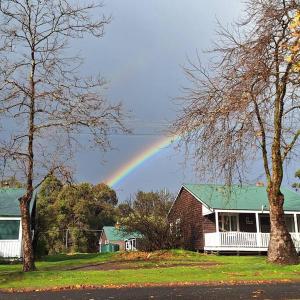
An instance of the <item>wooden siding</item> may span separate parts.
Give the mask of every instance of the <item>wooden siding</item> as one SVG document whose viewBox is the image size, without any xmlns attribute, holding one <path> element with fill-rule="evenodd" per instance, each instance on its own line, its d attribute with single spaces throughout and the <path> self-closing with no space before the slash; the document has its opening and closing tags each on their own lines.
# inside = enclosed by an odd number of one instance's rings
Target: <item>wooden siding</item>
<svg viewBox="0 0 300 300">
<path fill-rule="evenodd" d="M 213 212 L 212 214 L 204 216 L 203 217 L 203 233 L 211 233 L 216 232 L 215 215 Z"/>
<path fill-rule="evenodd" d="M 106 240 L 107 240 L 107 239 L 106 235 L 104 231 L 102 231 L 100 236 L 99 243 L 100 245 L 104 245 Z"/>
<path fill-rule="evenodd" d="M 202 204 L 189 192 L 185 189 L 183 187 L 180 193 L 174 203 L 169 213 L 168 217 L 170 223 L 173 223 L 173 230 L 176 230 L 176 221 L 180 219 L 180 246 L 186 249 L 191 250 L 204 250 L 204 233 L 215 232 L 216 228 L 214 218 L 214 214 L 209 215 L 205 216 L 202 215 Z"/>
<path fill-rule="evenodd" d="M 20 258 L 22 255 L 22 251 L 21 240 L 0 240 L 0 257 L 9 258 Z"/>
<path fill-rule="evenodd" d="M 101 245 L 105 245 L 106 240 L 109 243 L 114 244 L 118 244 L 119 246 L 119 251 L 124 251 L 125 249 L 125 241 L 119 240 L 118 241 L 108 240 L 107 239 L 105 232 L 103 231 L 100 238 L 99 243 Z"/>
</svg>

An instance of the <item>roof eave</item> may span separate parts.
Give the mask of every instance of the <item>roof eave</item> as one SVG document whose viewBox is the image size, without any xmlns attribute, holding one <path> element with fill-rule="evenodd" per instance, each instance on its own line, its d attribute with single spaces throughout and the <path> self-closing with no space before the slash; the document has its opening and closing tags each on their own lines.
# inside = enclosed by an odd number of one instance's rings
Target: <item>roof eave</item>
<svg viewBox="0 0 300 300">
<path fill-rule="evenodd" d="M 209 210 L 213 213 L 214 212 L 216 208 L 210 206 L 202 200 L 189 189 L 184 185 L 182 185 L 182 188 L 185 188 L 189 193 L 193 195 L 195 199 L 196 199 Z"/>
</svg>

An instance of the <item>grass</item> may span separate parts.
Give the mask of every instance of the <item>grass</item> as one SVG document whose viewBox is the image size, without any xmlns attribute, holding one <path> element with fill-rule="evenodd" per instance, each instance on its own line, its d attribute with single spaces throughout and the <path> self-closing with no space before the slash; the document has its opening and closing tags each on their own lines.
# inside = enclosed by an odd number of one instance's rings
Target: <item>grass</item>
<svg viewBox="0 0 300 300">
<path fill-rule="evenodd" d="M 0 265 L 0 289 L 35 289 L 69 287 L 79 285 L 97 286 L 147 284 L 192 283 L 221 283 L 240 281 L 267 281 L 278 280 L 282 281 L 299 280 L 300 270 L 300 265 L 292 266 L 279 266 L 268 264 L 264 256 L 228 256 L 206 255 L 180 250 L 173 250 L 169 251 L 161 251 L 149 254 L 140 252 L 130 253 L 96 254 L 84 254 L 48 256 L 36 263 L 37 271 L 29 273 L 21 273 L 21 264 L 14 264 Z M 101 263 L 112 268 L 104 270 L 99 269 L 93 270 L 73 270 L 76 267 L 99 264 Z M 120 269 L 112 267 L 122 265 Z"/>
</svg>

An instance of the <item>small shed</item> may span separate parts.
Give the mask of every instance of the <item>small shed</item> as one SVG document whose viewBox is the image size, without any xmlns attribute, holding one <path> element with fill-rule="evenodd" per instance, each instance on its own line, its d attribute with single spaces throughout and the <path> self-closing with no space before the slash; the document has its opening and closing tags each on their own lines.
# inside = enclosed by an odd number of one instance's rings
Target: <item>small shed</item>
<svg viewBox="0 0 300 300">
<path fill-rule="evenodd" d="M 141 236 L 141 235 L 137 233 L 133 233 L 131 234 L 127 233 L 120 228 L 113 226 L 104 226 L 100 236 L 99 243 L 99 251 L 102 252 L 114 252 L 119 250 L 120 251 L 134 251 L 138 249 L 138 240 Z"/>
<path fill-rule="evenodd" d="M 21 215 L 19 205 L 19 200 L 25 193 L 25 189 L 19 188 L 1 188 L 0 191 L 0 257 L 9 258 L 22 258 L 22 238 Z M 30 212 L 32 217 L 32 222 L 31 227 L 33 231 L 34 225 L 35 205 L 36 203 L 34 194 L 34 198 L 31 202 L 30 208 Z"/>
</svg>

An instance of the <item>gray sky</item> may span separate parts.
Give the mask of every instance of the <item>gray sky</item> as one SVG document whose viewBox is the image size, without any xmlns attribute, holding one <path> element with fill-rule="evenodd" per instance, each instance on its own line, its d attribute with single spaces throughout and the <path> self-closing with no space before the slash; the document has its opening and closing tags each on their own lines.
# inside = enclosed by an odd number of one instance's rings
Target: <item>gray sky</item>
<svg viewBox="0 0 300 300">
<path fill-rule="evenodd" d="M 99 151 L 81 152 L 77 158 L 77 180 L 98 183 L 108 177 L 121 166 L 157 140 L 161 138 L 153 127 L 157 123 L 169 123 L 175 118 L 177 107 L 171 99 L 181 94 L 180 88 L 186 84 L 181 67 L 187 62 L 187 57 L 195 58 L 197 49 L 200 52 L 211 47 L 215 34 L 217 19 L 226 24 L 236 20 L 241 13 L 243 6 L 241 0 L 106 0 L 104 12 L 113 16 L 113 22 L 107 26 L 105 36 L 100 40 L 92 39 L 80 40 L 75 43 L 76 50 L 80 50 L 85 59 L 84 72 L 95 74 L 99 72 L 110 82 L 107 91 L 108 98 L 112 101 L 122 101 L 125 109 L 131 113 L 132 117 L 130 123 L 138 135 L 132 136 L 111 136 L 112 145 L 117 149 L 104 154 Z M 184 154 L 176 151 L 171 147 L 165 149 L 147 161 L 114 187 L 117 191 L 121 202 L 140 189 L 147 191 L 166 188 L 175 193 L 183 182 L 198 182 L 192 170 L 192 161 L 184 168 Z"/>
</svg>

